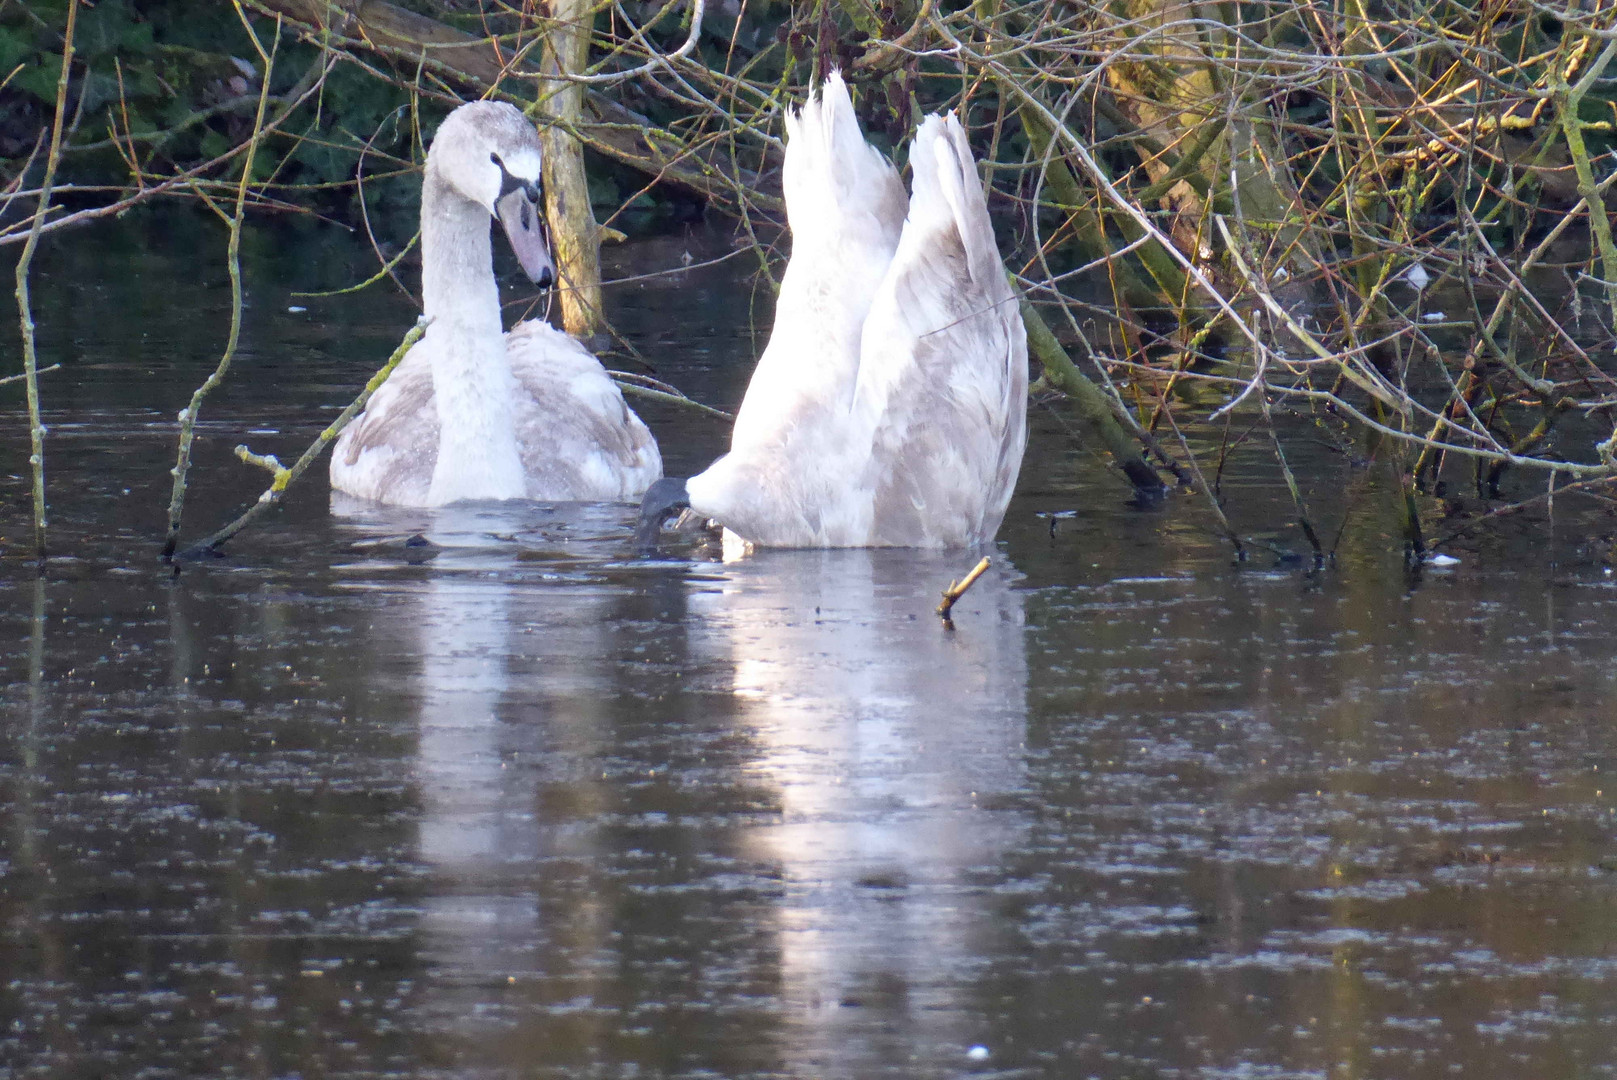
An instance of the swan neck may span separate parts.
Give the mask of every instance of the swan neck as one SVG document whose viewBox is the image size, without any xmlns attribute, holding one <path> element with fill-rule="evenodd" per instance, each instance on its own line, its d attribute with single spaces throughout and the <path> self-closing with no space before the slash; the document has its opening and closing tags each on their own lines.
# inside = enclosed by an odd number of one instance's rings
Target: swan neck
<svg viewBox="0 0 1617 1080">
<path fill-rule="evenodd" d="M 487 209 L 457 192 L 429 162 L 422 191 L 423 301 L 425 314 L 432 320 L 421 344 L 429 350 L 439 427 L 439 444 L 428 499 L 434 505 L 469 499 L 506 499 L 523 497 L 526 488 L 512 405 L 517 386 L 505 350 L 490 238 L 491 217 Z"/>
<path fill-rule="evenodd" d="M 485 208 L 457 192 L 429 162 L 423 187 L 421 215 L 424 313 L 436 324 L 454 323 L 497 336 L 501 332 L 498 293 L 493 271 L 490 234 L 491 216 Z"/>
</svg>

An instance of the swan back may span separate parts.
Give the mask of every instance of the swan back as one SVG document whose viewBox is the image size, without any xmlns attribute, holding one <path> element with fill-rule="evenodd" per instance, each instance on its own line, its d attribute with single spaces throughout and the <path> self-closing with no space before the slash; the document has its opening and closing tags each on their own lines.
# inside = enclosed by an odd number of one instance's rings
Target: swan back
<svg viewBox="0 0 1617 1080">
<path fill-rule="evenodd" d="M 594 356 L 563 332 L 538 320 L 518 324 L 503 341 L 511 378 L 510 413 L 520 469 L 518 497 L 547 501 L 619 501 L 635 499 L 662 474 L 658 444 Z M 434 389 L 432 352 L 417 345 L 373 396 L 366 411 L 345 429 L 332 452 L 331 473 L 334 487 L 354 496 L 399 505 L 422 506 L 441 505 L 431 492 L 441 441 L 441 427 Z"/>
<path fill-rule="evenodd" d="M 572 337 L 544 322 L 533 319 L 519 324 L 506 335 L 507 354 L 519 386 L 526 392 L 517 394 L 515 424 L 526 476 L 526 497 L 538 500 L 623 501 L 636 499 L 663 473 L 658 444 L 597 359 Z"/>
</svg>

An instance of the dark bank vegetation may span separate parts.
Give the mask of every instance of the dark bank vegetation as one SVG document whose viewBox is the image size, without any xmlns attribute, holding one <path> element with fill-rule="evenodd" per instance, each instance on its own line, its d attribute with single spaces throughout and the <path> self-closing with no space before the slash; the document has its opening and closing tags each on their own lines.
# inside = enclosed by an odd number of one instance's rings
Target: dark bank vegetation
<svg viewBox="0 0 1617 1080">
<path fill-rule="evenodd" d="M 1066 397 L 1090 434 L 1141 492 L 1167 480 L 1200 489 L 1238 551 L 1244 525 L 1221 509 L 1220 471 L 1231 448 L 1259 439 L 1293 492 L 1302 533 L 1321 557 L 1352 501 L 1310 506 L 1286 458 L 1288 439 L 1322 439 L 1392 475 L 1413 554 L 1462 492 L 1479 520 L 1565 488 L 1599 494 L 1617 471 L 1617 381 L 1612 352 L 1617 256 L 1608 209 L 1617 205 L 1617 5 L 1611 0 L 1404 0 L 1313 3 L 935 3 L 931 0 L 622 0 L 501 3 L 487 0 L 246 0 L 239 3 L 1 1 L 0 25 L 0 244 L 22 247 L 17 274 L 25 366 L 32 372 L 26 271 L 37 242 L 75 243 L 69 228 L 153 199 L 196 199 L 228 223 L 231 266 L 243 217 L 270 213 L 336 216 L 378 236 L 379 279 L 408 237 L 424 143 L 454 101 L 491 93 L 523 104 L 547 130 L 565 323 L 577 333 L 611 320 L 611 292 L 599 293 L 595 253 L 602 239 L 703 213 L 731 218 L 756 249 L 763 282 L 778 270 L 780 113 L 832 66 L 849 74 L 869 134 L 901 159 L 907 134 L 924 111 L 957 108 L 975 140 L 1043 374 L 1035 392 Z M 177 543 L 188 432 L 177 467 L 169 550 Z M 38 543 L 43 551 L 43 473 L 37 474 Z"/>
</svg>

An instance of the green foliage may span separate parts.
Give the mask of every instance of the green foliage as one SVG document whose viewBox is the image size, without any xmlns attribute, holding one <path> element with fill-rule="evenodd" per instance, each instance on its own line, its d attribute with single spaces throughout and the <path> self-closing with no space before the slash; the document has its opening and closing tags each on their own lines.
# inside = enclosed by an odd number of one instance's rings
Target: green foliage
<svg viewBox="0 0 1617 1080">
<path fill-rule="evenodd" d="M 101 0 L 79 10 L 69 104 L 73 121 L 66 138 L 64 169 L 76 184 L 121 184 L 131 180 L 130 146 L 143 174 L 162 174 L 188 169 L 231 151 L 251 134 L 265 67 L 233 4 L 165 0 L 137 4 L 131 0 Z M 410 163 L 413 136 L 400 121 L 410 100 L 404 91 L 352 65 L 338 65 L 315 99 L 292 115 L 256 155 L 254 181 L 274 180 L 278 196 L 331 209 L 351 201 L 360 154 L 369 144 L 368 171 L 394 172 Z M 60 0 L 47 0 L 22 10 L 11 4 L 0 19 L 0 76 L 16 68 L 16 74 L 0 91 L 0 177 L 10 180 L 22 166 L 54 104 L 66 7 Z M 317 48 L 283 37 L 269 78 L 272 95 L 288 94 L 321 58 Z M 381 182 L 366 188 L 368 201 L 415 205 L 414 183 Z M 259 17 L 253 25 L 265 52 L 276 48 L 274 24 Z"/>
</svg>

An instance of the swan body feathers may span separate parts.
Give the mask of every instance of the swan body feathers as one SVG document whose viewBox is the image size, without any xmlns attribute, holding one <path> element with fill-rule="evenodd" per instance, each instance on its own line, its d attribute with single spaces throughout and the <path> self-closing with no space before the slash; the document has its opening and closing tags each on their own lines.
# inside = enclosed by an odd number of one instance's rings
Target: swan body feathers
<svg viewBox="0 0 1617 1080">
<path fill-rule="evenodd" d="M 621 501 L 635 499 L 661 472 L 657 445 L 594 356 L 571 337 L 541 321 L 525 321 L 505 335 L 506 355 L 518 392 L 511 396 L 511 415 L 522 472 L 522 498 L 547 501 Z M 334 477 L 340 464 L 346 484 L 340 489 L 359 497 L 411 506 L 439 505 L 430 497 L 441 427 L 434 401 L 432 353 L 417 344 L 373 396 L 366 411 L 346 429 L 333 455 Z"/>
</svg>

